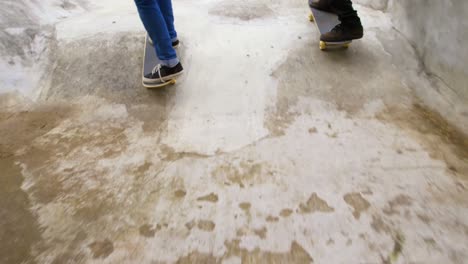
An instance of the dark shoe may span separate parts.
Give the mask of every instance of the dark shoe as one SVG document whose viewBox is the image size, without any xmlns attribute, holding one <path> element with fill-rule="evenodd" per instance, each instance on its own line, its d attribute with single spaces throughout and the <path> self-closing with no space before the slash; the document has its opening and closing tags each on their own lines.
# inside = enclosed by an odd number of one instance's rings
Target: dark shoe
<svg viewBox="0 0 468 264">
<path fill-rule="evenodd" d="M 164 66 L 159 64 L 155 66 L 155 67 L 151 73 L 144 76 L 143 81 L 144 83 L 149 84 L 154 84 L 163 83 L 175 78 L 177 76 L 183 73 L 183 68 L 180 62 L 175 67 L 169 68 L 171 67 Z"/>
<path fill-rule="evenodd" d="M 180 44 L 179 40 L 178 39 L 173 42 L 172 43 L 172 47 L 174 48 L 178 48 Z"/>
<path fill-rule="evenodd" d="M 329 32 L 321 35 L 320 40 L 326 42 L 341 42 L 350 41 L 355 39 L 359 39 L 363 37 L 363 29 L 362 25 L 358 24 L 349 24 L 341 23 L 336 26 Z"/>
<path fill-rule="evenodd" d="M 178 48 L 180 44 L 180 42 L 178 39 L 173 42 L 172 43 L 172 47 L 174 48 Z M 148 38 L 149 42 L 149 44 L 153 45 L 152 46 L 154 45 L 152 39 L 150 38 Z"/>
<path fill-rule="evenodd" d="M 323 11 L 328 12 L 332 12 L 331 5 L 330 7 L 329 0 L 309 0 L 309 6 L 312 8 Z"/>
</svg>

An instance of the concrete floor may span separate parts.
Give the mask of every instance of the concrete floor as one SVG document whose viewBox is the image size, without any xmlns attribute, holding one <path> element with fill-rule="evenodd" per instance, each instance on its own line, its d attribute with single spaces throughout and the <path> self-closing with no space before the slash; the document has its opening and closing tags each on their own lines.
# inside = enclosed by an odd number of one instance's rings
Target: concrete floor
<svg viewBox="0 0 468 264">
<path fill-rule="evenodd" d="M 184 0 L 174 1 L 178 29 L 182 43 L 179 53 L 186 71 L 176 86 L 161 90 L 146 90 L 139 84 L 144 35 L 132 2 L 105 0 L 99 7 L 58 22 L 51 47 L 51 59 L 44 69 L 46 76 L 38 99 L 33 101 L 14 95 L 2 95 L 0 117 L 0 263 L 454 263 L 465 263 L 468 256 L 468 144 L 466 136 L 414 97 L 413 90 L 431 86 L 411 47 L 392 26 L 385 14 L 358 6 L 366 29 L 365 39 L 356 42 L 346 51 L 323 52 L 318 49 L 318 31 L 307 19 L 308 11 L 304 1 L 252 1 Z"/>
</svg>

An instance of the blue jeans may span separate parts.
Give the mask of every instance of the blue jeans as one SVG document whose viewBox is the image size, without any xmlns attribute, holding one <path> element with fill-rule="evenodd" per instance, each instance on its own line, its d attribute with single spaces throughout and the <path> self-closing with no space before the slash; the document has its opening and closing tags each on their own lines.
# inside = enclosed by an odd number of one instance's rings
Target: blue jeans
<svg viewBox="0 0 468 264">
<path fill-rule="evenodd" d="M 173 41 L 177 40 L 177 34 L 175 30 L 172 4 L 171 0 L 135 0 L 136 5 L 141 19 L 145 28 L 153 42 L 157 53 L 162 65 L 170 67 L 176 66 L 179 62 L 176 52 L 172 46 Z"/>
</svg>

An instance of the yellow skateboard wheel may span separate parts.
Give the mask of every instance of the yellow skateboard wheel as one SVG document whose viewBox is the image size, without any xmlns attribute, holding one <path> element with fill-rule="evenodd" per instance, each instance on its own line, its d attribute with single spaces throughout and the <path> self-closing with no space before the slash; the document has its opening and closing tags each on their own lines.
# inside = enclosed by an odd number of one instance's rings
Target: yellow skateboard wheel
<svg viewBox="0 0 468 264">
<path fill-rule="evenodd" d="M 320 45 L 319 46 L 321 50 L 325 50 L 327 48 L 327 44 L 323 41 L 320 41 Z"/>
</svg>

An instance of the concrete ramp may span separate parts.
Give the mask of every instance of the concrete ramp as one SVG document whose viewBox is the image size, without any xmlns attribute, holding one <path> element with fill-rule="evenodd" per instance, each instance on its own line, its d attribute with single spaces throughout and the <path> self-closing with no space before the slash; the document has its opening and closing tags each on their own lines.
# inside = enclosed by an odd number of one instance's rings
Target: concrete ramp
<svg viewBox="0 0 468 264">
<path fill-rule="evenodd" d="M 132 1 L 48 1 L 39 3 L 27 1 L 6 1 L 1 21 L 0 161 L 0 263 L 414 263 L 462 263 L 468 256 L 468 146 L 463 115 L 444 116 L 449 112 L 463 113 L 465 105 L 446 99 L 431 101 L 419 95 L 422 90 L 436 91 L 433 81 L 424 70 L 417 52 L 393 24 L 392 15 L 357 5 L 366 30 L 364 39 L 354 42 L 350 49 L 325 52 L 318 50 L 318 29 L 307 20 L 308 12 L 307 1 L 230 1 L 210 0 L 196 1 L 174 0 L 176 25 L 182 43 L 178 52 L 186 71 L 175 86 L 159 90 L 147 90 L 141 86 L 141 67 L 145 34 Z"/>
</svg>

